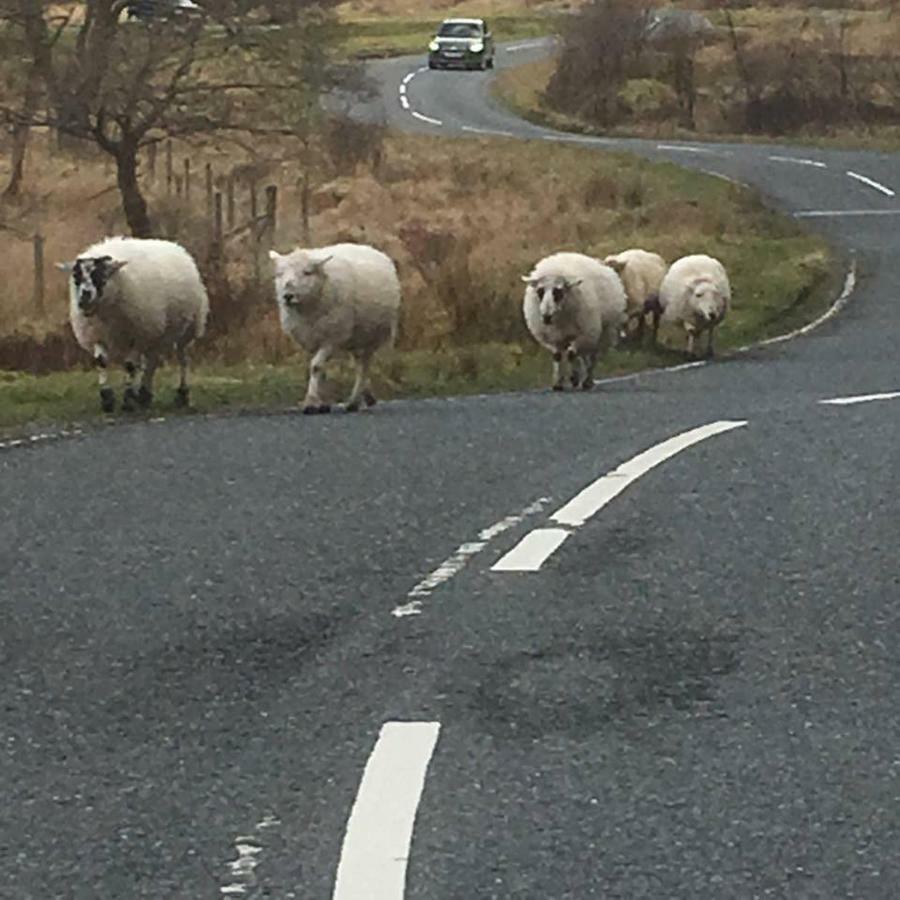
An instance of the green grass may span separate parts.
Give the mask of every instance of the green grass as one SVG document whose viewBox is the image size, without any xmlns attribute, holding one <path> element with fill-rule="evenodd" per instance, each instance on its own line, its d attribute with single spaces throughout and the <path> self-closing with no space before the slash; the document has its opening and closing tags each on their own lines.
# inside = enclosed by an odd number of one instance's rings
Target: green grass
<svg viewBox="0 0 900 900">
<path fill-rule="evenodd" d="M 341 24 L 340 31 L 344 53 L 351 58 L 381 58 L 418 53 L 427 54 L 427 46 L 440 23 L 441 18 L 413 19 L 403 17 L 352 21 Z M 490 23 L 496 43 L 543 36 L 554 31 L 554 18 L 544 15 L 524 15 L 500 16 L 491 19 Z"/>
<path fill-rule="evenodd" d="M 0 371 L 0 436 L 6 437 L 52 425 L 97 424 L 107 421 L 136 420 L 163 416 L 275 410 L 296 407 L 306 387 L 306 357 L 301 353 L 279 365 L 247 364 L 236 366 L 205 364 L 197 367 L 192 378 L 192 409 L 174 409 L 173 369 L 163 369 L 157 375 L 155 404 L 149 412 L 105 416 L 99 410 L 96 374 L 87 370 L 36 376 Z M 749 280 L 756 286 L 751 294 L 737 296 L 730 316 L 723 325 L 717 339 L 719 355 L 726 355 L 730 349 L 787 331 L 821 314 L 834 298 L 840 273 L 824 251 L 821 240 L 811 236 L 773 237 L 718 250 L 737 284 Z M 372 380 L 379 398 L 453 396 L 544 388 L 549 384 L 551 369 L 550 355 L 524 337 L 521 343 L 478 344 L 439 351 L 395 351 L 383 354 L 374 367 Z M 683 335 L 662 329 L 659 347 L 620 345 L 598 367 L 597 376 L 602 378 L 676 364 L 685 360 Z M 350 391 L 351 373 L 345 362 L 330 370 L 329 398 L 338 403 Z M 121 384 L 117 373 L 111 380 L 120 398 Z"/>
</svg>

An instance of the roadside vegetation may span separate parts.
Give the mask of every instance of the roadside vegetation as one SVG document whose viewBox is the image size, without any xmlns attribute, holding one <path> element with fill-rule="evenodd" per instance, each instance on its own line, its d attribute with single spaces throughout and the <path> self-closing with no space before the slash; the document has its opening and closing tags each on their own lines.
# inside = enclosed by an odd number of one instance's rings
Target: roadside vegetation
<svg viewBox="0 0 900 900">
<path fill-rule="evenodd" d="M 634 245 L 656 250 L 669 259 L 697 250 L 719 256 L 731 272 L 737 300 L 720 333 L 720 351 L 795 327 L 825 309 L 836 287 L 835 264 L 824 242 L 762 206 L 753 194 L 728 182 L 632 158 L 543 142 L 457 140 L 388 134 L 379 124 L 359 125 L 326 115 L 317 100 L 325 90 L 364 98 L 368 86 L 348 60 L 339 21 L 317 5 L 308 18 L 274 4 L 267 16 L 288 18 L 291 54 L 281 32 L 217 32 L 215 52 L 187 26 L 148 42 L 143 31 L 123 33 L 121 47 L 96 71 L 89 30 L 47 59 L 31 31 L 62 35 L 27 18 L 41 5 L 19 0 L 18 15 L 9 17 L 4 37 L 18 42 L 19 61 L 2 106 L 12 127 L 0 144 L 0 295 L 0 429 L 98 419 L 95 377 L 68 327 L 66 278 L 52 267 L 105 234 L 129 232 L 167 237 L 183 243 L 196 257 L 209 287 L 212 311 L 209 333 L 195 348 L 194 404 L 199 411 L 272 408 L 296 403 L 306 382 L 306 357 L 280 333 L 265 250 L 346 240 L 372 243 L 398 262 L 404 296 L 399 345 L 379 358 L 374 373 L 375 390 L 385 397 L 451 394 L 543 386 L 548 383 L 549 359 L 535 347 L 521 320 L 521 278 L 541 256 L 565 247 L 601 256 Z M 661 348 L 621 347 L 607 359 L 601 374 L 633 371 L 681 360 L 684 337 L 663 331 Z M 173 414 L 163 371 L 153 414 Z M 125 81 L 137 72 L 145 81 Z"/>
<path fill-rule="evenodd" d="M 499 96 L 527 117 L 553 126 L 582 132 L 676 138 L 740 138 L 838 144 L 893 149 L 900 148 L 900 4 L 870 0 L 843 0 L 839 3 L 696 2 L 690 9 L 702 11 L 687 18 L 672 17 L 654 30 L 646 28 L 651 5 L 639 0 L 590 0 L 564 22 L 557 57 L 504 73 L 495 85 Z"/>
</svg>

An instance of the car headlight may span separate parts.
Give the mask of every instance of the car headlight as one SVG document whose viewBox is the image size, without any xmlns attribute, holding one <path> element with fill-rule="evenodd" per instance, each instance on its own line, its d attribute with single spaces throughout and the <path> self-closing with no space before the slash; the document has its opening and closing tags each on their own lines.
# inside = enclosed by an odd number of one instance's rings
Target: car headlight
<svg viewBox="0 0 900 900">
<path fill-rule="evenodd" d="M 476 41 L 469 44 L 469 49 L 471 52 L 478 53 L 482 52 L 484 48 L 484 43 L 481 41 Z"/>
<path fill-rule="evenodd" d="M 439 49 L 439 45 L 438 41 L 434 40 L 429 43 L 428 48 L 431 52 L 435 52 Z"/>
</svg>

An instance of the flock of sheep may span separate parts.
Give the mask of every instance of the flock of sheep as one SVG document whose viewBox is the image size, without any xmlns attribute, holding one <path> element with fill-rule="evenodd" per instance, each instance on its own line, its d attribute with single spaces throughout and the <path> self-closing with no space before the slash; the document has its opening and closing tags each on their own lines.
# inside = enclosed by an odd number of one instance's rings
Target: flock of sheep
<svg viewBox="0 0 900 900">
<path fill-rule="evenodd" d="M 566 365 L 572 388 L 591 388 L 594 368 L 603 353 L 631 329 L 639 340 L 643 335 L 646 317 L 652 317 L 654 342 L 661 319 L 681 325 L 687 333 L 687 352 L 693 354 L 697 335 L 707 333 L 707 356 L 713 353 L 713 333 L 730 308 L 730 284 L 722 263 L 704 254 L 682 257 L 669 268 L 659 255 L 633 248 L 601 260 L 575 252 L 559 252 L 542 259 L 527 276 L 523 307 L 524 321 L 535 340 L 554 354 L 554 390 L 564 390 Z M 208 296 L 193 257 L 179 244 L 164 240 L 113 237 L 90 246 L 72 262 L 58 265 L 70 275 L 70 320 L 77 342 L 91 354 L 99 373 L 101 407 L 106 413 L 115 410 L 115 393 L 108 383 L 107 370 L 111 360 L 121 361 L 127 373 L 121 408 L 130 410 L 151 405 L 154 374 L 163 357 L 174 349 L 181 370 L 176 404 L 189 404 L 187 347 L 204 333 L 209 312 Z M 348 353 L 356 365 L 356 380 L 344 407 L 349 412 L 376 403 L 369 381 L 369 367 L 375 352 L 395 340 L 401 300 L 400 282 L 392 259 L 368 245 L 344 243 L 316 249 L 297 249 L 285 255 L 272 251 L 275 293 L 282 329 L 311 355 L 308 386 L 301 408 L 308 414 L 331 410 L 323 391 L 326 361 L 335 353 Z"/>
</svg>

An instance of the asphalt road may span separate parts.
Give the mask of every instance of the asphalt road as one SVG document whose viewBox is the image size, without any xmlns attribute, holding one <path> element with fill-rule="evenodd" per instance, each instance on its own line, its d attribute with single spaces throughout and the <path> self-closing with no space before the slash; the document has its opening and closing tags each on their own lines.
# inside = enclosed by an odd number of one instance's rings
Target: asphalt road
<svg viewBox="0 0 900 900">
<path fill-rule="evenodd" d="M 355 417 L 265 416 L 137 424 L 30 447 L 0 447 L 0 860 L 0 898 L 329 898 L 345 865 L 336 897 L 399 900 L 388 876 L 409 856 L 404 895 L 412 900 L 516 898 L 895 898 L 900 874 L 900 766 L 897 449 L 898 397 L 836 406 L 825 399 L 898 390 L 900 258 L 896 252 L 900 163 L 895 155 L 734 145 L 693 146 L 617 141 L 612 146 L 716 172 L 757 186 L 790 213 L 839 212 L 809 221 L 857 256 L 860 276 L 847 307 L 810 334 L 713 364 L 612 382 L 587 395 L 528 394 L 392 403 Z M 377 65 L 388 120 L 398 126 L 458 136 L 464 127 L 541 140 L 557 136 L 496 109 L 485 93 L 490 74 L 419 72 L 421 59 L 402 59 Z M 534 572 L 497 571 L 491 567 L 594 480 L 672 436 L 721 420 L 746 423 L 687 448 L 646 472 L 579 526 Z M 542 50 L 502 48 L 498 67 Z M 402 837 L 416 812 L 409 854 Z M 428 723 L 398 732 L 395 722 Z"/>
</svg>

